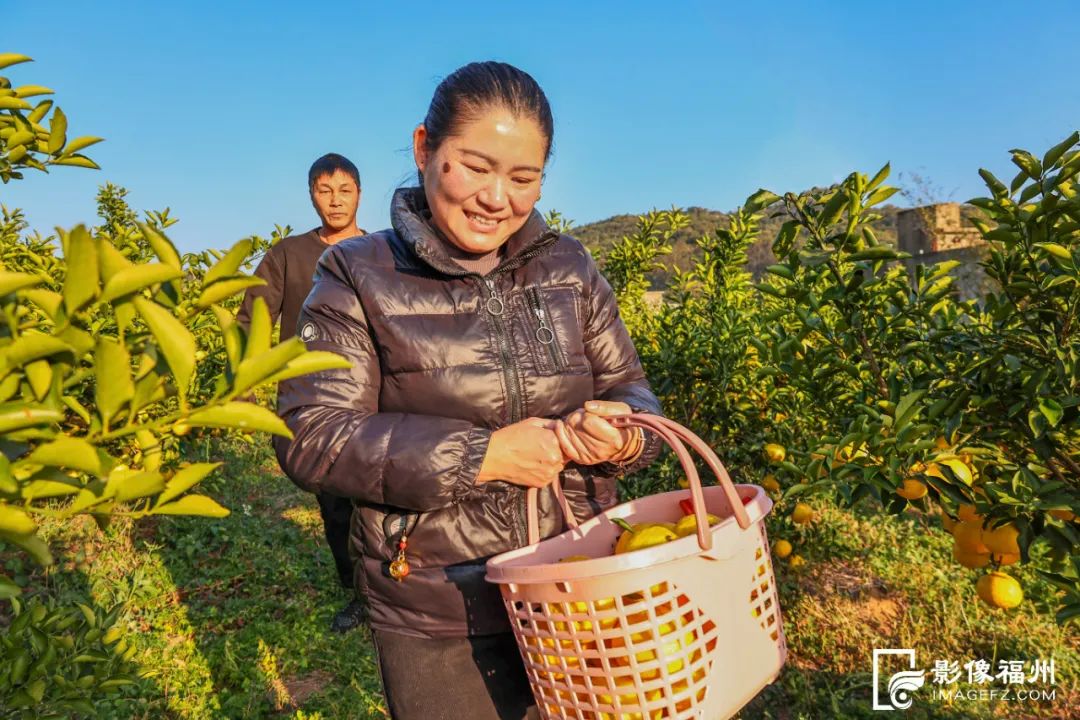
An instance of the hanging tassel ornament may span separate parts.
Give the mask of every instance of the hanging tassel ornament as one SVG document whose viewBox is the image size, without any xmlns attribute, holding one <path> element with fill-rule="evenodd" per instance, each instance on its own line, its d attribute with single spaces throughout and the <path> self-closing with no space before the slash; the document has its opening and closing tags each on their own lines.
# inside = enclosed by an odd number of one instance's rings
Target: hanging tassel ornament
<svg viewBox="0 0 1080 720">
<path fill-rule="evenodd" d="M 399 582 L 403 581 L 410 573 L 410 567 L 406 557 L 406 551 L 408 544 L 408 539 L 406 534 L 402 534 L 401 538 L 397 545 L 398 549 L 398 553 L 395 559 L 390 563 L 389 570 L 390 576 Z"/>
</svg>

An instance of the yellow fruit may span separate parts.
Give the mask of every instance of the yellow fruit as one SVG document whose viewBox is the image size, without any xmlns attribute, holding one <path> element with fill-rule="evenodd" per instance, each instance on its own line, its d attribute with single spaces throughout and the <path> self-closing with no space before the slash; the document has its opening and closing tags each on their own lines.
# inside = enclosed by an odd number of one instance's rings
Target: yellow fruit
<svg viewBox="0 0 1080 720">
<path fill-rule="evenodd" d="M 995 571 L 983 576 L 977 581 L 976 588 L 978 596 L 986 603 L 994 608 L 1010 609 L 1019 605 L 1023 599 L 1023 592 L 1019 582 L 1008 574 L 999 571 Z"/>
<path fill-rule="evenodd" d="M 1017 541 L 1019 532 L 1015 525 L 1010 523 L 988 530 L 982 530 L 982 541 L 991 553 L 1003 555 L 1008 554 L 1019 554 L 1020 550 Z"/>
<path fill-rule="evenodd" d="M 943 529 L 950 533 L 955 526 L 957 520 L 952 517 L 946 513 L 943 512 L 941 515 L 941 521 Z"/>
<path fill-rule="evenodd" d="M 688 489 L 690 485 L 688 479 L 684 476 L 679 479 L 678 482 L 679 487 L 683 489 Z"/>
<path fill-rule="evenodd" d="M 763 477 L 761 485 L 767 492 L 774 493 L 780 491 L 780 485 L 773 474 L 768 474 Z"/>
<path fill-rule="evenodd" d="M 773 546 L 773 555 L 778 558 L 781 559 L 787 558 L 792 552 L 793 548 L 790 542 L 786 540 L 777 540 Z"/>
<path fill-rule="evenodd" d="M 814 513 L 812 509 L 804 503 L 797 503 L 791 514 L 792 521 L 797 524 L 807 524 L 813 519 Z"/>
<path fill-rule="evenodd" d="M 786 456 L 786 449 L 781 445 L 774 443 L 769 443 L 764 446 L 764 455 L 771 463 L 778 463 L 783 461 Z"/>
<path fill-rule="evenodd" d="M 683 537 L 697 533 L 697 519 L 696 515 L 686 515 L 676 523 L 674 531 L 678 537 Z M 708 523 L 710 527 L 721 522 L 720 518 L 711 514 L 707 514 Z"/>
<path fill-rule="evenodd" d="M 979 524 L 965 521 L 960 521 L 954 527 L 952 533 L 958 546 L 966 553 L 971 554 L 988 554 L 989 550 L 982 540 L 982 529 Z"/>
<path fill-rule="evenodd" d="M 990 555 L 987 553 L 970 553 L 965 551 L 960 545 L 954 544 L 953 551 L 953 557 L 956 562 L 967 568 L 976 569 L 984 567 L 990 563 Z"/>
<path fill-rule="evenodd" d="M 976 506 L 969 504 L 963 504 L 959 506 L 957 518 L 961 521 L 981 524 L 983 517 L 976 512 Z"/>
<path fill-rule="evenodd" d="M 588 556 L 582 555 L 572 555 L 560 559 L 558 562 L 563 563 L 583 561 L 593 559 Z"/>
<path fill-rule="evenodd" d="M 172 433 L 177 436 L 183 436 L 187 434 L 190 430 L 190 426 L 186 423 L 180 421 L 175 423 L 172 427 Z"/>
<path fill-rule="evenodd" d="M 802 568 L 805 564 L 805 559 L 801 556 L 797 554 L 791 556 L 788 562 L 790 567 L 796 570 Z"/>
<path fill-rule="evenodd" d="M 991 560 L 1001 566 L 1014 564 L 1020 560 L 1020 554 L 1015 554 L 1007 553 L 1005 554 L 991 554 Z"/>
<path fill-rule="evenodd" d="M 949 447 L 949 443 L 944 436 L 938 436 L 935 441 L 935 448 L 938 450 L 944 450 Z"/>
<path fill-rule="evenodd" d="M 897 488 L 896 493 L 905 499 L 914 501 L 922 498 L 926 496 L 928 492 L 927 486 L 921 481 L 911 478 L 907 478 L 903 480 L 901 487 Z"/>
<path fill-rule="evenodd" d="M 1072 511 L 1061 509 L 1049 510 L 1049 513 L 1052 517 L 1065 522 L 1070 522 L 1076 519 L 1076 515 Z"/>
<path fill-rule="evenodd" d="M 620 537 L 616 545 L 615 554 L 621 554 L 651 547 L 679 538 L 674 531 L 674 525 L 667 523 L 643 523 L 637 525 L 629 526 Z"/>
</svg>

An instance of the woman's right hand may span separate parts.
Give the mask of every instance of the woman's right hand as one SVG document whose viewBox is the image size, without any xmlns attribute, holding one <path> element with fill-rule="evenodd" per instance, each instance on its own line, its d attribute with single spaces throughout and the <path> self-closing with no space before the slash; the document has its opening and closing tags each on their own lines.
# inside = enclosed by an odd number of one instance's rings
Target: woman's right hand
<svg viewBox="0 0 1080 720">
<path fill-rule="evenodd" d="M 476 480 L 477 484 L 496 480 L 500 480 L 527 487 L 545 487 L 557 479 L 566 464 L 555 429 L 561 421 L 533 417 L 494 431 L 491 436 L 487 452 Z"/>
</svg>

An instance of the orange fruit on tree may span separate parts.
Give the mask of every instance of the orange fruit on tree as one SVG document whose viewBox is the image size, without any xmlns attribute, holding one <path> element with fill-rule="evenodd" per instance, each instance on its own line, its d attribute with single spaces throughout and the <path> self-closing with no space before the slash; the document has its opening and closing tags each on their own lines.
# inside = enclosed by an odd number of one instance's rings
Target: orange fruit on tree
<svg viewBox="0 0 1080 720">
<path fill-rule="evenodd" d="M 805 559 L 800 555 L 796 554 L 791 556 L 788 562 L 791 568 L 797 570 L 805 566 Z"/>
<path fill-rule="evenodd" d="M 776 443 L 767 443 L 764 447 L 763 451 L 766 458 L 773 463 L 780 463 L 786 458 L 786 450 L 784 446 Z"/>
<path fill-rule="evenodd" d="M 1014 523 L 1007 523 L 992 529 L 982 530 L 982 543 L 994 554 L 1008 555 L 1019 554 L 1020 550 L 1017 542 L 1019 531 Z"/>
<path fill-rule="evenodd" d="M 784 559 L 791 555 L 793 548 L 789 541 L 781 539 L 776 541 L 773 545 L 773 555 L 780 559 Z"/>
<path fill-rule="evenodd" d="M 957 521 L 956 519 L 944 512 L 941 512 L 941 521 L 943 529 L 951 533 L 952 529 L 954 528 Z"/>
<path fill-rule="evenodd" d="M 905 478 L 900 487 L 896 489 L 896 493 L 900 496 L 908 500 L 914 501 L 922 498 L 926 496 L 928 492 L 927 486 L 919 480 L 912 478 Z"/>
<path fill-rule="evenodd" d="M 991 554 L 991 560 L 1001 566 L 1009 565 L 1017 563 L 1020 559 L 1020 554 L 1015 554 L 1008 553 L 1004 554 Z"/>
<path fill-rule="evenodd" d="M 1023 600 L 1023 591 L 1018 581 L 1004 572 L 994 571 L 979 578 L 976 585 L 977 594 L 984 602 L 992 607 L 1003 609 L 1010 609 L 1019 605 Z"/>
<path fill-rule="evenodd" d="M 1076 515 L 1069 510 L 1063 509 L 1055 509 L 1049 511 L 1049 514 L 1056 519 L 1066 522 L 1070 522 L 1076 519 Z"/>
<path fill-rule="evenodd" d="M 984 567 L 990 563 L 990 555 L 987 553 L 973 553 L 965 551 L 960 545 L 954 543 L 953 550 L 953 557 L 956 562 L 967 568 L 976 569 Z"/>
<path fill-rule="evenodd" d="M 957 518 L 961 521 L 981 524 L 983 518 L 984 517 L 977 513 L 975 505 L 970 504 L 961 504 L 958 509 Z"/>
<path fill-rule="evenodd" d="M 965 521 L 961 521 L 954 526 L 952 533 L 957 545 L 966 553 L 979 554 L 988 554 L 989 550 L 982 540 L 982 529 L 979 524 Z"/>
<path fill-rule="evenodd" d="M 804 503 L 797 503 L 791 514 L 792 521 L 795 523 L 800 525 L 810 523 L 814 516 L 814 513 L 811 507 Z"/>
<path fill-rule="evenodd" d="M 774 493 L 780 491 L 780 485 L 774 475 L 770 473 L 764 476 L 762 480 L 761 485 L 766 491 Z"/>
</svg>

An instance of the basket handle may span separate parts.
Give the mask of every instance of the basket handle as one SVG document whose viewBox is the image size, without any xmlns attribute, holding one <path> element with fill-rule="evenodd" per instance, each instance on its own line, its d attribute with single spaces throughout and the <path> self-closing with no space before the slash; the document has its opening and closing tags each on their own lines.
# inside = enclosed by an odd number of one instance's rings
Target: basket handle
<svg viewBox="0 0 1080 720">
<path fill-rule="evenodd" d="M 709 527 L 700 477 L 690 454 L 683 443 L 684 441 L 703 458 L 723 489 L 738 524 L 744 530 L 750 526 L 749 516 L 724 466 L 710 447 L 694 433 L 677 423 L 661 416 L 645 413 L 636 413 L 607 418 L 609 422 L 616 427 L 637 427 L 654 432 L 670 446 L 676 454 L 687 478 L 697 520 L 697 535 L 700 547 L 705 551 L 712 548 L 712 537 Z M 526 496 L 528 533 L 529 545 L 539 543 L 538 488 L 529 488 Z M 552 488 L 561 507 L 567 524 L 572 528 L 578 524 L 562 491 L 560 483 L 557 478 L 552 484 Z"/>
</svg>

